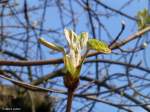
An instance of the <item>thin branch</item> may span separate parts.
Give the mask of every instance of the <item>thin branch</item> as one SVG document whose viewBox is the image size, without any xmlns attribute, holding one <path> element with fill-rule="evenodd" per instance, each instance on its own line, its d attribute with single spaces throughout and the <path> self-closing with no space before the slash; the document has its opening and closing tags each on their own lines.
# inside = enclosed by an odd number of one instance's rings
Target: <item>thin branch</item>
<svg viewBox="0 0 150 112">
<path fill-rule="evenodd" d="M 45 60 L 37 61 L 12 61 L 0 60 L 0 65 L 15 66 L 35 66 L 44 65 L 55 64 L 59 64 L 63 63 L 63 59 L 62 58 L 58 58 L 58 59 Z M 111 45 L 110 48 L 113 50 L 118 48 L 128 43 L 129 42 L 138 38 L 142 38 L 141 34 L 142 35 L 145 33 L 150 31 L 150 26 L 142 30 L 137 32 L 123 40 L 119 42 L 114 43 L 112 47 Z M 95 53 L 90 53 L 86 56 L 89 57 L 94 56 L 102 53 L 98 52 L 93 52 Z"/>
<path fill-rule="evenodd" d="M 65 91 L 54 89 L 47 89 L 42 87 L 36 86 L 26 83 L 25 83 L 21 81 L 19 81 L 6 77 L 2 74 L 0 74 L 0 77 L 4 79 L 8 80 L 17 85 L 30 90 L 35 91 L 49 92 L 61 93 L 65 93 Z"/>
<path fill-rule="evenodd" d="M 98 0 L 95 0 L 95 2 L 99 4 L 105 8 L 110 10 L 119 14 L 132 20 L 137 21 L 137 19 L 126 14 L 118 10 L 106 5 L 106 4 L 103 3 Z"/>
</svg>

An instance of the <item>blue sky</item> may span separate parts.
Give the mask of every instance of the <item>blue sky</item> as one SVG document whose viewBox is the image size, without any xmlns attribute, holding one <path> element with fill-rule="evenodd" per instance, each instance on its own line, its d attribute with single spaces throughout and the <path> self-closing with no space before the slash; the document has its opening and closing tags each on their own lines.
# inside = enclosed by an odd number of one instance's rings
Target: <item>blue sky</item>
<svg viewBox="0 0 150 112">
<path fill-rule="evenodd" d="M 121 26 L 121 21 L 125 21 L 126 27 L 123 33 L 120 38 L 120 40 L 124 39 L 130 35 L 137 31 L 136 23 L 130 20 L 123 16 L 118 15 L 120 14 L 112 13 L 111 11 L 107 10 L 109 13 L 115 15 L 112 17 L 101 17 L 101 21 L 105 26 L 114 39 L 120 30 Z M 43 27 L 47 29 L 55 29 L 60 28 L 60 26 L 61 22 L 59 18 L 60 16 L 58 13 L 58 9 L 55 8 L 57 7 L 48 7 L 47 10 L 45 18 L 43 21 L 44 22 Z M 89 32 L 89 34 L 92 38 L 92 35 L 87 27 L 88 23 L 87 22 L 87 14 L 85 14 L 83 9 L 81 9 L 74 1 L 73 7 L 77 8 L 76 9 L 77 17 L 80 17 L 77 21 L 78 25 L 76 30 L 77 34 L 83 31 Z M 138 11 L 148 7 L 148 0 L 133 0 L 133 2 L 125 8 L 121 10 L 123 12 L 133 17 L 135 17 Z M 51 34 L 53 33 L 39 35 L 39 38 L 42 37 L 52 42 L 56 42 L 57 44 L 57 40 L 61 40 L 61 45 L 64 46 L 67 44 L 63 35 L 63 30 L 60 30 L 60 35 L 56 35 L 55 33 Z M 124 3 L 125 3 L 129 0 L 102 0 L 103 2 L 109 6 L 110 6 L 115 9 L 120 9 Z M 95 108 L 97 111 L 106 112 L 106 111 L 111 112 L 116 112 L 116 111 L 113 107 L 100 103 L 98 103 Z M 59 54 L 55 53 L 56 54 L 50 54 L 50 50 L 42 46 L 43 50 L 46 52 L 42 55 L 44 55 L 44 59 L 48 59 L 61 57 L 63 55 Z M 40 21 L 42 12 L 41 14 L 42 9 L 31 14 L 29 12 L 29 16 L 31 16 L 31 21 Z M 110 43 L 110 39 L 104 30 L 105 29 L 101 29 L 101 39 L 108 43 Z M 112 66 L 110 70 L 111 73 L 121 72 L 125 69 L 124 68 L 120 66 Z M 141 54 L 137 56 L 136 57 L 133 63 L 138 64 L 139 60 L 143 60 L 143 52 L 142 52 L 138 54 Z M 44 66 L 44 73 L 48 73 L 53 70 L 54 67 L 55 69 L 55 66 L 51 66 L 47 65 L 49 66 Z M 116 60 L 121 56 L 113 55 L 108 55 L 110 56 L 105 56 L 106 59 L 111 59 Z M 133 42 L 132 42 L 122 47 L 125 49 L 129 49 L 133 47 Z M 37 0 L 28 0 L 29 5 L 32 5 L 36 6 Z M 139 108 L 135 108 L 134 111 L 139 112 L 147 112 Z M 70 21 L 70 18 L 66 16 L 64 19 L 66 23 Z M 146 57 L 149 57 L 148 51 L 146 49 L 145 51 Z M 83 67 L 82 73 L 86 73 L 86 67 Z M 104 8 L 99 8 L 100 11 L 105 13 L 105 12 Z M 114 80 L 114 82 L 112 83 L 121 84 L 121 82 Z M 70 25 L 68 25 L 67 28 L 72 29 L 74 28 Z M 80 105 L 81 104 L 74 102 L 74 105 L 78 104 L 79 107 Z M 18 9 L 19 9 L 23 6 L 18 5 Z M 135 70 L 135 74 L 140 72 Z M 69 15 L 66 11 L 64 14 Z M 21 19 L 24 15 L 20 15 Z M 94 66 L 90 68 L 92 72 L 92 70 Z M 41 0 L 41 7 L 42 5 L 43 4 Z M 96 21 L 94 25 L 97 25 Z M 99 56 L 100 59 L 103 56 Z M 116 100 L 114 96 L 113 100 Z M 148 63 L 150 62 L 147 59 Z M 119 51 L 115 51 L 113 52 L 117 52 Z M 23 0 L 19 1 L 22 2 Z M 22 21 L 24 21 L 23 18 Z M 51 69 L 48 68 L 51 67 Z M 56 39 L 55 41 L 53 40 Z M 33 53 L 35 52 L 30 52 Z"/>
<path fill-rule="evenodd" d="M 129 19 L 123 16 L 121 16 L 118 14 L 112 13 L 114 16 L 109 18 L 105 17 L 101 17 L 101 21 L 105 26 L 108 30 L 110 34 L 111 34 L 114 39 L 120 30 L 121 26 L 121 22 L 122 20 L 125 21 L 126 27 L 123 33 L 120 38 L 120 39 L 124 39 L 130 35 L 137 31 L 136 23 L 132 21 L 129 21 Z M 50 28 L 57 29 L 61 23 L 59 19 L 58 11 L 59 10 L 54 7 L 49 7 L 51 8 L 47 8 L 47 13 L 44 21 L 44 25 L 47 29 Z M 125 8 L 121 10 L 123 12 L 133 17 L 135 17 L 138 11 L 148 7 L 147 2 L 149 0 L 134 0 L 134 2 Z M 86 14 L 81 11 L 83 11 L 75 2 L 73 6 L 74 7 L 76 8 L 76 13 L 78 13 L 79 20 L 76 21 L 78 22 L 77 31 L 75 32 L 79 33 L 83 31 L 89 31 L 86 26 L 87 18 Z M 116 9 L 120 9 L 123 3 L 127 2 L 127 0 L 107 0 L 103 0 L 106 5 L 111 6 L 111 7 Z M 110 106 L 100 103 L 99 102 L 96 106 L 95 110 L 103 112 L 109 111 L 107 112 L 116 112 L 116 109 Z M 58 38 L 58 36 L 55 37 L 55 35 L 49 34 L 48 36 L 46 35 L 40 35 L 43 37 L 49 40 L 50 41 L 53 41 L 53 39 L 51 40 L 51 38 L 62 39 L 62 45 L 64 45 L 65 38 L 62 35 Z M 110 41 L 107 35 L 103 29 L 101 31 L 101 39 L 109 43 Z M 123 68 L 120 66 L 112 66 L 113 69 L 109 70 L 113 73 L 119 72 L 121 71 L 122 72 L 124 68 Z M 126 45 L 122 48 L 129 49 L 134 46 L 132 45 L 134 44 L 130 43 Z M 118 56 L 114 55 L 109 56 L 105 56 L 105 58 L 111 59 L 109 58 L 112 57 L 113 60 L 118 59 Z M 35 14 L 36 16 L 32 19 L 35 20 L 40 18 L 38 17 L 41 17 L 40 12 L 40 11 Z M 142 108 L 134 108 L 134 111 L 139 112 L 143 112 L 145 111 L 140 109 Z M 53 58 L 55 56 L 53 55 L 46 54 L 45 57 L 49 58 Z M 137 58 L 137 62 L 132 62 L 136 64 L 140 58 L 141 61 L 142 51 L 141 53 L 141 57 L 140 55 L 135 58 Z M 36 4 L 36 0 L 29 0 L 30 3 L 35 4 Z M 70 20 L 71 19 L 67 17 L 63 19 L 66 23 L 67 20 L 69 22 Z M 81 105 L 80 103 L 74 102 L 74 106 L 78 104 L 79 108 Z M 121 84 L 121 82 L 114 80 L 114 83 L 117 84 Z M 46 53 L 50 50 L 44 47 Z M 56 54 L 55 57 L 61 57 L 61 55 Z M 82 71 L 82 74 L 86 70 L 86 66 L 84 71 L 84 67 Z M 70 29 L 74 28 L 71 26 L 66 27 Z M 99 10 L 105 11 L 107 11 L 101 8 Z M 115 97 L 111 99 L 115 101 L 116 100 Z M 135 73 L 137 73 L 140 71 L 136 71 L 135 69 Z M 111 12 L 112 11 L 109 11 L 111 15 Z M 67 11 L 65 14 L 67 15 Z M 62 32 L 63 35 L 63 31 L 59 31 Z M 92 34 L 89 35 L 92 36 Z M 93 68 L 94 67 L 90 68 L 93 69 Z M 49 71 L 49 70 L 47 71 L 48 73 Z M 47 66 L 46 69 L 47 70 Z"/>
</svg>

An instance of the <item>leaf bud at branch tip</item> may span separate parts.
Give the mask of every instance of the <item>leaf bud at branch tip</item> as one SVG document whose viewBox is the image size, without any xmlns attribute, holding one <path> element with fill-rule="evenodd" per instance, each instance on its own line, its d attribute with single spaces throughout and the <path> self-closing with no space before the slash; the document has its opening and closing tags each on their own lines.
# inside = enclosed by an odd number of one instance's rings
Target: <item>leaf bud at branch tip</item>
<svg viewBox="0 0 150 112">
<path fill-rule="evenodd" d="M 144 48 L 142 49 L 147 48 L 148 45 L 147 42 L 144 42 L 141 46 L 141 48 Z"/>
<path fill-rule="evenodd" d="M 122 19 L 121 24 L 125 26 L 126 24 L 124 20 L 123 21 Z"/>
</svg>

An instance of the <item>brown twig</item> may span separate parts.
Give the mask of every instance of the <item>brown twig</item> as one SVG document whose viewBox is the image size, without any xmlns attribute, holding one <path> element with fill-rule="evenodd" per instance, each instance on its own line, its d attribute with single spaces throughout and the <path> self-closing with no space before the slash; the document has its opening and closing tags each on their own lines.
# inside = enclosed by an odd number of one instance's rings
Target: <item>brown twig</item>
<svg viewBox="0 0 150 112">
<path fill-rule="evenodd" d="M 24 88 L 28 89 L 32 91 L 36 91 L 49 92 L 61 93 L 65 93 L 65 91 L 58 90 L 56 89 L 51 89 L 53 88 L 48 89 L 41 87 L 33 85 L 20 81 L 15 80 L 11 78 L 7 77 L 2 74 L 0 74 L 0 78 L 2 78 L 8 80 L 17 85 Z"/>
<path fill-rule="evenodd" d="M 15 66 L 36 66 L 43 65 L 54 64 L 58 64 L 63 63 L 63 59 L 62 58 L 58 58 L 58 59 L 42 60 L 38 61 L 12 61 L 0 60 L 0 65 Z M 138 38 L 140 38 L 143 36 L 140 36 L 149 31 L 150 31 L 150 26 L 148 26 L 148 27 L 142 30 L 137 32 L 132 35 L 129 36 L 123 40 L 119 42 L 114 43 L 112 46 L 109 47 L 113 50 L 114 49 L 116 49 L 128 43 L 129 42 Z M 89 57 L 94 56 L 102 53 L 99 52 L 93 52 L 95 53 L 91 53 L 86 56 Z"/>
<path fill-rule="evenodd" d="M 66 112 L 71 112 L 72 103 L 74 94 L 74 90 L 70 89 L 68 89 L 68 93 L 67 104 Z"/>
</svg>

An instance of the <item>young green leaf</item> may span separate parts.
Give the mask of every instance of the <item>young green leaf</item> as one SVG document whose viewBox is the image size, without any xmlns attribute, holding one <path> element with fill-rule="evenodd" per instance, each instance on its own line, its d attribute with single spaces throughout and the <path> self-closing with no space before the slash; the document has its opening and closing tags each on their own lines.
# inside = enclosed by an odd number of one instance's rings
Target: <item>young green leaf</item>
<svg viewBox="0 0 150 112">
<path fill-rule="evenodd" d="M 69 45 L 71 44 L 71 36 L 72 38 L 71 31 L 70 30 L 64 29 L 64 33 L 67 41 L 68 41 Z"/>
<path fill-rule="evenodd" d="M 69 55 L 64 55 L 64 63 L 66 68 L 70 74 L 71 75 L 73 75 L 74 74 L 76 69 L 73 64 L 72 60 Z"/>
<path fill-rule="evenodd" d="M 111 53 L 111 50 L 106 43 L 103 42 L 96 39 L 89 39 L 87 45 L 89 49 L 99 51 L 97 52 L 106 53 Z"/>
<path fill-rule="evenodd" d="M 84 32 L 80 34 L 78 38 L 79 38 L 79 42 L 80 42 L 81 49 L 85 47 L 87 43 L 88 39 L 88 33 L 86 32 Z"/>
<path fill-rule="evenodd" d="M 147 9 L 143 9 L 143 10 L 138 12 L 137 16 L 138 22 L 137 20 L 138 28 L 140 30 L 148 26 L 149 24 L 150 26 L 150 15 Z"/>
<path fill-rule="evenodd" d="M 82 64 L 77 67 L 73 76 L 75 78 L 79 78 L 80 73 L 82 66 Z"/>
<path fill-rule="evenodd" d="M 64 29 L 64 33 L 69 45 L 69 46 L 73 47 L 73 44 L 77 42 L 77 37 L 76 33 L 71 30 Z"/>
<path fill-rule="evenodd" d="M 40 38 L 39 41 L 41 43 L 47 47 L 57 51 L 60 52 L 64 52 L 64 48 L 60 46 L 53 43 L 48 42 L 42 38 Z"/>
<path fill-rule="evenodd" d="M 81 68 L 81 65 L 80 65 L 76 67 L 74 65 L 73 61 L 69 55 L 65 55 L 64 58 L 64 63 L 66 68 L 69 73 L 69 75 L 71 75 L 73 79 L 74 77 L 74 79 L 79 77 L 80 72 Z"/>
</svg>

